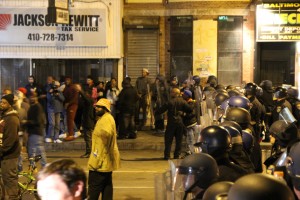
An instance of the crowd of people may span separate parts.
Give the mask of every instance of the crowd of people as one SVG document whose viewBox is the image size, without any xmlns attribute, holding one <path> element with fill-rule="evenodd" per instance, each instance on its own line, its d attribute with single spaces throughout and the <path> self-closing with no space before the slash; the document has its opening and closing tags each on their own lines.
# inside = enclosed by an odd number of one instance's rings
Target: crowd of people
<svg viewBox="0 0 300 200">
<path fill-rule="evenodd" d="M 10 199 L 16 199 L 17 172 L 22 170 L 21 146 L 26 147 L 28 156 L 42 155 L 41 164 L 44 169 L 39 176 L 41 189 L 48 184 L 48 175 L 54 179 L 53 175 L 64 176 L 59 166 L 68 170 L 76 165 L 70 161 L 55 162 L 50 169 L 47 164 L 44 142 L 62 143 L 74 140 L 82 134 L 86 145 L 86 152 L 80 157 L 88 159 L 88 183 L 86 179 L 76 180 L 76 189 L 67 184 L 68 188 L 76 192 L 67 194 L 79 198 L 89 196 L 90 199 L 98 199 L 100 194 L 107 199 L 113 199 L 112 172 L 119 168 L 120 158 L 116 140 L 136 139 L 138 131 L 145 127 L 150 115 L 150 127 L 158 134 L 164 134 L 164 160 L 170 160 L 172 142 L 175 137 L 175 147 L 172 158 L 183 159 L 177 170 L 179 180 L 179 187 L 185 192 L 184 199 L 191 193 L 194 199 L 213 199 L 207 197 L 213 195 L 224 195 L 230 199 L 264 199 L 263 191 L 274 196 L 270 199 L 299 199 L 300 164 L 295 152 L 299 152 L 300 102 L 298 98 L 298 89 L 294 87 L 273 87 L 272 82 L 266 79 L 258 85 L 251 82 L 239 87 L 231 85 L 225 86 L 218 83 L 217 77 L 210 75 L 205 82 L 198 76 L 190 75 L 180 86 L 176 75 L 168 81 L 160 74 L 152 81 L 149 77 L 149 72 L 145 67 L 133 86 L 129 76 L 122 81 L 122 89 L 117 88 L 117 79 L 113 78 L 108 82 L 95 82 L 91 76 L 86 77 L 86 84 L 72 83 L 72 78 L 67 76 L 58 80 L 48 75 L 46 86 L 42 87 L 36 83 L 33 75 L 28 78 L 29 83 L 16 91 L 4 90 L 0 106 L 1 113 L 0 130 L 2 131 L 0 152 L 3 181 Z M 260 142 L 272 142 L 271 156 L 263 163 Z M 249 185 L 248 190 L 243 184 L 259 179 L 261 189 L 257 189 L 257 184 Z M 264 163 L 269 174 L 274 176 L 262 175 Z M 40 189 L 41 196 L 47 196 L 47 190 Z M 181 150 L 184 137 L 186 141 L 186 149 Z M 283 189 L 273 191 L 272 187 Z M 84 185 L 88 184 L 87 192 Z M 219 191 L 220 186 L 225 190 Z"/>
</svg>

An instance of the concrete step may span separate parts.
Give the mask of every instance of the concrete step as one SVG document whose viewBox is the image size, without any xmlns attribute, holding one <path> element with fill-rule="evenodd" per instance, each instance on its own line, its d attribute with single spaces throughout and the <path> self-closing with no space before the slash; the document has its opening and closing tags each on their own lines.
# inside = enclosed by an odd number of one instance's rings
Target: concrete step
<svg viewBox="0 0 300 200">
<path fill-rule="evenodd" d="M 157 133 L 153 131 L 149 130 L 151 128 L 145 128 L 144 130 L 140 131 L 138 131 L 136 139 L 127 139 L 117 140 L 119 150 L 152 150 L 163 151 L 164 149 L 164 134 L 162 133 Z M 77 138 L 73 141 L 64 142 L 60 144 L 56 143 L 45 143 L 46 149 L 48 151 L 54 151 L 75 150 L 80 150 L 85 151 L 85 143 L 83 138 L 82 136 L 78 138 Z M 261 146 L 262 150 L 265 151 L 269 152 L 271 149 L 271 144 L 269 143 L 263 143 L 262 141 Z M 185 140 L 183 140 L 183 149 L 186 147 Z M 175 141 L 173 139 L 173 147 L 172 145 L 173 149 L 175 145 Z"/>
</svg>

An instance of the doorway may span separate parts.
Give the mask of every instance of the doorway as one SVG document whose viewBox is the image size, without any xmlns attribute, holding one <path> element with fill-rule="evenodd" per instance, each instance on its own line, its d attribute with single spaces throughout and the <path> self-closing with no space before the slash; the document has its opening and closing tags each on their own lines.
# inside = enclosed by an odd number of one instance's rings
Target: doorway
<svg viewBox="0 0 300 200">
<path fill-rule="evenodd" d="M 257 84 L 264 80 L 268 80 L 272 81 L 274 87 L 279 86 L 283 84 L 295 85 L 295 52 L 296 54 L 295 47 L 295 42 L 271 42 L 269 43 L 258 43 L 258 64 L 257 71 L 254 79 Z"/>
</svg>

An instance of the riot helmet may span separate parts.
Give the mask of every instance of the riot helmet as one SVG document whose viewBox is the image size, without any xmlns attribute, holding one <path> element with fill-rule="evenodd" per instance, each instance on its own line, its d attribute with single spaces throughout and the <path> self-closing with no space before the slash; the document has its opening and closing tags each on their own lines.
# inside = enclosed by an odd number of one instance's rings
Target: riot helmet
<svg viewBox="0 0 300 200">
<path fill-rule="evenodd" d="M 250 108 L 250 103 L 249 99 L 243 96 L 233 96 L 229 98 L 229 107 L 238 107 L 243 108 L 247 110 L 251 109 Z"/>
<path fill-rule="evenodd" d="M 237 89 L 233 89 L 231 90 L 227 90 L 228 92 L 228 94 L 230 97 L 235 96 L 240 96 L 241 95 L 239 91 Z"/>
<path fill-rule="evenodd" d="M 251 96 L 255 96 L 257 91 L 257 85 L 254 83 L 250 83 L 252 82 L 248 83 L 244 86 L 244 93 L 247 97 L 247 95 Z"/>
<path fill-rule="evenodd" d="M 257 86 L 256 91 L 256 95 L 257 97 L 261 97 L 263 94 L 263 89 L 261 87 Z"/>
<path fill-rule="evenodd" d="M 242 144 L 242 136 L 239 130 L 234 127 L 235 126 L 231 126 L 227 124 L 226 125 L 226 121 L 225 123 L 221 123 L 220 126 L 223 126 L 229 133 L 231 137 L 232 146 L 234 144 Z M 236 124 L 241 128 L 237 123 Z M 235 123 L 234 121 L 233 123 Z"/>
<path fill-rule="evenodd" d="M 226 92 L 226 89 L 224 85 L 220 84 L 219 84 L 217 85 L 216 85 L 215 89 L 218 90 L 225 90 Z"/>
<path fill-rule="evenodd" d="M 292 192 L 289 188 L 285 183 L 285 182 L 271 175 L 263 174 L 251 174 L 242 177 L 236 181 L 229 191 L 228 196 L 228 200 L 268 200 L 266 199 L 275 200 L 294 200 L 294 196 Z"/>
<path fill-rule="evenodd" d="M 196 85 L 200 85 L 200 80 L 201 82 L 200 76 L 196 75 L 193 76 L 193 80 L 195 84 Z"/>
<path fill-rule="evenodd" d="M 241 127 L 237 122 L 233 121 L 225 121 L 221 123 L 220 126 L 225 126 L 223 127 L 229 126 L 233 127 L 239 131 L 240 135 L 242 135 L 242 128 Z"/>
<path fill-rule="evenodd" d="M 201 152 L 210 154 L 214 157 L 221 155 L 225 152 L 226 152 L 230 151 L 231 147 L 231 138 L 229 132 L 224 127 L 215 125 L 213 125 L 205 128 L 201 131 L 200 136 L 200 141 L 194 145 L 197 147 L 199 147 Z"/>
<path fill-rule="evenodd" d="M 299 89 L 295 87 L 291 87 L 287 90 L 287 94 L 289 98 L 299 99 L 298 98 L 298 94 L 299 96 L 298 90 Z"/>
<path fill-rule="evenodd" d="M 205 88 L 204 86 L 203 92 L 215 92 L 215 88 L 210 86 L 206 86 Z"/>
<path fill-rule="evenodd" d="M 232 85 L 228 85 L 226 88 L 227 91 L 231 90 L 235 90 L 236 88 L 236 86 Z"/>
<path fill-rule="evenodd" d="M 231 107 L 233 108 L 228 108 L 225 114 L 225 118 L 224 116 L 225 121 L 234 121 L 238 123 L 242 128 L 242 129 L 246 129 L 249 125 L 251 121 L 251 116 L 249 112 L 246 109 L 238 107 Z"/>
<path fill-rule="evenodd" d="M 192 154 L 185 157 L 180 164 L 178 168 L 177 173 L 175 177 L 175 187 L 176 189 L 184 187 L 185 195 L 186 198 L 187 193 L 191 193 L 195 191 L 196 186 L 204 190 L 208 188 L 212 184 L 218 180 L 219 174 L 219 170 L 216 162 L 214 158 L 209 155 L 205 153 L 195 153 L 197 154 Z"/>
<path fill-rule="evenodd" d="M 296 189 L 300 191 L 300 158 L 299 154 L 300 150 L 300 142 L 298 141 L 297 143 L 293 144 L 288 154 L 288 156 L 286 162 L 287 171 L 289 175 L 292 179 L 293 185 Z"/>
<path fill-rule="evenodd" d="M 274 92 L 274 98 L 279 99 L 286 98 L 287 96 L 287 89 L 282 87 L 277 87 Z"/>
<path fill-rule="evenodd" d="M 223 102 L 229 98 L 229 95 L 225 93 L 218 93 L 215 97 L 215 102 L 216 106 L 220 106 L 222 103 Z"/>
<path fill-rule="evenodd" d="M 298 130 L 295 124 L 282 120 L 277 120 L 271 125 L 269 130 L 273 137 L 277 140 L 278 144 L 282 147 L 287 147 L 288 144 L 292 141 L 297 139 L 298 135 Z"/>
<path fill-rule="evenodd" d="M 260 83 L 260 87 L 262 87 L 262 89 L 268 91 L 269 92 L 273 92 L 272 83 L 270 80 L 264 80 Z"/>
<path fill-rule="evenodd" d="M 215 183 L 208 188 L 205 192 L 203 196 L 202 200 L 217 200 L 228 199 L 226 198 L 230 189 L 234 183 L 232 182 L 226 181 L 223 181 Z"/>
<path fill-rule="evenodd" d="M 249 154 L 251 153 L 254 147 L 254 136 L 252 134 L 245 130 L 243 130 L 242 135 L 243 147 L 245 151 Z"/>
</svg>

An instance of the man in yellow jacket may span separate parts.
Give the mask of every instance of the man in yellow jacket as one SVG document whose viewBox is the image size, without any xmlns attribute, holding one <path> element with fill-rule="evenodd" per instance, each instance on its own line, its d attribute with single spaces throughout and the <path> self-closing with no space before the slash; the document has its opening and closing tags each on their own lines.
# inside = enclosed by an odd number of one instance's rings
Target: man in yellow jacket
<svg viewBox="0 0 300 200">
<path fill-rule="evenodd" d="M 120 165 L 120 156 L 116 140 L 117 135 L 116 130 L 116 125 L 113 117 L 110 113 L 110 102 L 108 99 L 102 98 L 95 104 L 95 108 L 96 114 L 99 118 L 95 126 L 92 136 L 92 148 L 88 163 L 89 176 L 88 179 L 88 190 L 89 200 L 98 200 L 100 193 L 103 200 L 113 200 L 113 194 L 112 171 L 117 170 Z"/>
</svg>

